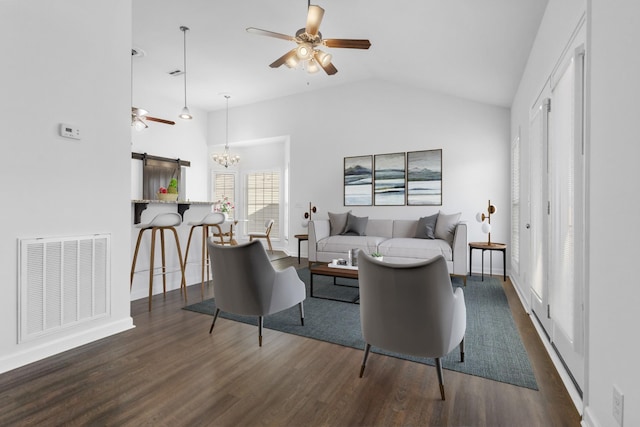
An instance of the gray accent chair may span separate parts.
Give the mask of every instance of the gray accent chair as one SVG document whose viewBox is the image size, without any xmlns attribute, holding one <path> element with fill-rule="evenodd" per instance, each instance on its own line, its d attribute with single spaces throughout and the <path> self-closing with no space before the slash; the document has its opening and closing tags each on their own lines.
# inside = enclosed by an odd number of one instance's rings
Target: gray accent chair
<svg viewBox="0 0 640 427">
<path fill-rule="evenodd" d="M 304 313 L 303 302 L 306 297 L 306 288 L 293 267 L 289 267 L 283 270 L 275 270 L 270 261 L 262 244 L 258 240 L 235 246 L 222 246 L 209 239 L 208 243 L 209 255 L 213 273 L 213 286 L 215 301 L 217 308 L 209 333 L 212 333 L 217 318 L 220 311 L 249 316 L 258 316 L 259 336 L 259 345 L 262 346 L 263 317 L 289 308 L 299 304 L 301 323 L 304 326 Z"/>
<path fill-rule="evenodd" d="M 365 341 L 364 356 L 359 377 L 363 376 L 371 345 L 390 351 L 421 357 L 435 358 L 442 400 L 445 400 L 442 366 L 440 358 L 446 355 L 459 345 L 461 362 L 464 362 L 464 337 L 466 329 L 466 309 L 463 291 L 460 287 L 453 290 L 445 258 L 440 255 L 427 261 L 410 264 L 392 264 L 379 261 L 361 252 L 359 259 L 360 312 L 363 337 Z"/>
</svg>

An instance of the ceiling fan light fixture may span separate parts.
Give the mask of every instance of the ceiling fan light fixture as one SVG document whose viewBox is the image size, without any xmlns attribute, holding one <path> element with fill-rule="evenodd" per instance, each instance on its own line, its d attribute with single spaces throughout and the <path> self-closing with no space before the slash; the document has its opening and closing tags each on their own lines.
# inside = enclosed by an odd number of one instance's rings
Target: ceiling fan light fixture
<svg viewBox="0 0 640 427">
<path fill-rule="evenodd" d="M 140 117 L 134 116 L 132 120 L 132 125 L 136 131 L 141 131 L 147 128 L 148 128 L 148 126 Z"/>
<path fill-rule="evenodd" d="M 132 107 L 132 115 L 136 116 L 134 117 L 139 117 L 146 116 L 148 113 L 148 111 L 144 109 L 136 107 Z"/>
<path fill-rule="evenodd" d="M 315 54 L 315 58 L 322 66 L 326 66 L 330 64 L 332 59 L 332 55 L 323 51 L 319 50 L 317 50 Z"/>
<path fill-rule="evenodd" d="M 313 47 L 310 43 L 300 43 L 296 50 L 296 54 L 299 59 L 302 60 L 306 60 L 310 59 L 313 55 L 314 52 Z"/>
<path fill-rule="evenodd" d="M 320 68 L 315 60 L 311 59 L 310 59 L 307 64 L 307 71 L 309 74 L 313 74 L 318 72 Z"/>
<path fill-rule="evenodd" d="M 290 55 L 285 62 L 285 65 L 289 68 L 296 68 L 298 65 L 299 61 L 296 55 Z"/>
</svg>

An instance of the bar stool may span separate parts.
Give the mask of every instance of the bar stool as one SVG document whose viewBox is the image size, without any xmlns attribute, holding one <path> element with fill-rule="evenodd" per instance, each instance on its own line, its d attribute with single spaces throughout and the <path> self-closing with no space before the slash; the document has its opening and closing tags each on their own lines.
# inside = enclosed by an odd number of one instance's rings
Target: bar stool
<svg viewBox="0 0 640 427">
<path fill-rule="evenodd" d="M 145 230 L 151 230 L 151 237 L 149 275 L 149 311 L 151 311 L 152 303 L 155 243 L 156 231 L 160 230 L 162 262 L 163 288 L 163 294 L 166 294 L 166 266 L 165 257 L 164 230 L 171 230 L 175 237 L 182 277 L 181 284 L 181 290 L 184 290 L 185 300 L 187 295 L 186 290 L 186 284 L 184 268 L 178 236 L 175 226 L 179 226 L 182 222 L 182 217 L 177 213 L 168 212 L 156 215 L 148 224 L 138 224 L 136 227 L 140 228 L 132 263 L 130 281 L 130 289 L 132 286 L 136 262 L 141 240 Z"/>
<path fill-rule="evenodd" d="M 193 232 L 196 227 L 202 227 L 202 273 L 201 294 L 204 299 L 204 278 L 205 264 L 207 268 L 207 283 L 209 280 L 209 261 L 207 245 L 207 239 L 209 235 L 209 227 L 216 227 L 218 230 L 218 234 L 223 234 L 219 225 L 225 221 L 225 217 L 222 213 L 216 212 L 207 214 L 202 220 L 187 223 L 191 226 L 189 234 L 185 255 L 184 265 L 186 270 L 191 239 Z M 221 244 L 224 244 L 222 236 L 220 236 Z"/>
</svg>

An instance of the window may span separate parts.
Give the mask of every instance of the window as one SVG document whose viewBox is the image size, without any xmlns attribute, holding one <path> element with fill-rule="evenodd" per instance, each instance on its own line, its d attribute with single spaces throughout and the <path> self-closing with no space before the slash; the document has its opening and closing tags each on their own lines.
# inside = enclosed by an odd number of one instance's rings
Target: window
<svg viewBox="0 0 640 427">
<path fill-rule="evenodd" d="M 511 265 L 513 270 L 517 272 L 519 265 L 519 256 L 520 215 L 520 138 L 516 137 L 512 146 L 511 173 L 512 174 L 511 185 L 512 185 L 511 192 L 511 246 Z"/>
<path fill-rule="evenodd" d="M 223 200 L 225 197 L 231 202 L 232 206 L 236 206 L 235 199 L 235 174 L 231 173 L 216 173 L 214 177 L 214 194 L 213 201 Z M 233 218 L 235 210 L 232 210 L 229 214 L 229 218 Z"/>
<path fill-rule="evenodd" d="M 247 176 L 247 206 L 248 232 L 265 231 L 265 220 L 272 219 L 275 221 L 270 234 L 271 238 L 280 238 L 280 171 L 271 171 L 269 172 L 249 173 Z"/>
</svg>

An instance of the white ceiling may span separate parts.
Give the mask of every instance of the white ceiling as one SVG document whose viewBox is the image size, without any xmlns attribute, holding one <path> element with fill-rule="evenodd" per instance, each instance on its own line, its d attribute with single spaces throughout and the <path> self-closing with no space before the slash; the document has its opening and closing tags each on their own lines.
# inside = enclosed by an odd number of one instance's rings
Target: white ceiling
<svg viewBox="0 0 640 427">
<path fill-rule="evenodd" d="M 224 93 L 231 94 L 230 105 L 236 106 L 366 79 L 379 79 L 436 91 L 499 106 L 510 106 L 548 0 L 313 0 L 326 10 L 320 29 L 324 38 L 367 38 L 373 43 L 369 50 L 345 49 L 328 49 L 338 70 L 336 75 L 328 76 L 322 71 L 311 75 L 302 70 L 291 70 L 283 66 L 274 70 L 267 65 L 294 47 L 293 42 L 250 34 L 244 30 L 250 26 L 291 35 L 306 22 L 307 0 L 133 0 L 133 47 L 144 50 L 146 56 L 133 59 L 134 87 L 134 105 L 137 93 L 152 92 L 183 105 L 183 77 L 170 77 L 168 71 L 183 69 L 183 34 L 178 27 L 183 25 L 191 28 L 187 35 L 187 94 L 189 106 L 212 112 L 225 107 Z"/>
</svg>

